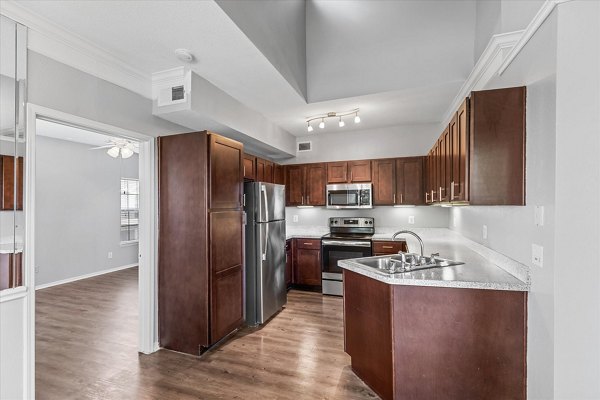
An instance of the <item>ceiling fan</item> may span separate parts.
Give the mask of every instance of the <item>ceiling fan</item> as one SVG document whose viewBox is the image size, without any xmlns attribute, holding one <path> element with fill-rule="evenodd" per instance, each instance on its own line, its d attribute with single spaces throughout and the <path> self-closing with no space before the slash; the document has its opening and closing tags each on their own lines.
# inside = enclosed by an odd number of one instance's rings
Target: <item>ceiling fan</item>
<svg viewBox="0 0 600 400">
<path fill-rule="evenodd" d="M 124 159 L 131 157 L 134 153 L 139 154 L 139 143 L 131 141 L 127 139 L 116 138 L 112 138 L 107 141 L 107 144 L 102 146 L 91 148 L 88 150 L 108 149 L 107 152 L 108 155 L 114 158 L 118 158 L 120 156 Z"/>
</svg>

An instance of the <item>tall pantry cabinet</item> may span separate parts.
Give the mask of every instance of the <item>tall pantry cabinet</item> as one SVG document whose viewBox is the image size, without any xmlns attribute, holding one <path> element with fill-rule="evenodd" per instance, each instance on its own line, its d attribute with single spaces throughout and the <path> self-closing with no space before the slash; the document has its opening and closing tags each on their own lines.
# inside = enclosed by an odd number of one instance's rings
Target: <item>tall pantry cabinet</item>
<svg viewBox="0 0 600 400">
<path fill-rule="evenodd" d="M 159 256 L 158 277 L 159 339 L 161 347 L 186 353 L 198 355 L 242 325 L 243 321 L 243 218 L 242 214 L 243 144 L 210 132 L 204 131 L 158 138 L 159 174 Z"/>
</svg>

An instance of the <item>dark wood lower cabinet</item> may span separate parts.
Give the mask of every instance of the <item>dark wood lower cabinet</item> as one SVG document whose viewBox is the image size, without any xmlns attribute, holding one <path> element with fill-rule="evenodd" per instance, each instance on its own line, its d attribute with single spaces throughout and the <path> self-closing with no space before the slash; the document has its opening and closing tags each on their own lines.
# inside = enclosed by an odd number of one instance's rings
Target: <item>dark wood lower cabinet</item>
<svg viewBox="0 0 600 400">
<path fill-rule="evenodd" d="M 286 286 L 289 287 L 292 285 L 293 277 L 293 267 L 294 263 L 293 256 L 293 240 L 287 240 L 285 245 L 286 257 L 286 270 L 285 272 Z"/>
<path fill-rule="evenodd" d="M 321 259 L 320 240 L 316 239 L 305 239 L 300 238 L 295 239 L 294 250 L 294 276 L 293 283 L 298 285 L 317 286 L 321 286 Z"/>
<path fill-rule="evenodd" d="M 527 337 L 526 322 L 527 292 L 393 285 L 389 285 L 349 271 L 344 271 L 344 324 L 345 350 L 351 357 L 352 370 L 383 399 L 509 399 L 520 400 L 526 398 L 526 349 Z"/>
<path fill-rule="evenodd" d="M 243 324 L 244 320 L 243 314 L 244 312 L 243 297 L 238 294 L 243 292 L 243 268 L 241 264 L 220 272 L 213 274 L 211 298 L 212 302 L 211 317 L 211 344 L 216 343 L 225 337 Z"/>
</svg>

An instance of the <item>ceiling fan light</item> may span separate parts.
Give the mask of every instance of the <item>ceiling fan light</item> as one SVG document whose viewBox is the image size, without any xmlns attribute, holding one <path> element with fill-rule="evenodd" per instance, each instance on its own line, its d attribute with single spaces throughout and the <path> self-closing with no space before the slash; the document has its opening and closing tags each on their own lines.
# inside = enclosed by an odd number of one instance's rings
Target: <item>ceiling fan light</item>
<svg viewBox="0 0 600 400">
<path fill-rule="evenodd" d="M 359 114 L 356 114 L 354 119 L 354 123 L 356 124 L 361 122 L 361 120 L 359 116 L 357 115 Z"/>
<path fill-rule="evenodd" d="M 322 119 L 322 120 L 319 124 L 319 128 L 322 129 L 326 128 L 325 127 L 324 119 Z"/>
<path fill-rule="evenodd" d="M 116 146 L 112 147 L 107 150 L 107 154 L 112 157 L 115 158 L 116 158 L 119 156 L 120 148 Z"/>
<path fill-rule="evenodd" d="M 130 157 L 134 154 L 133 150 L 132 150 L 127 147 L 125 147 L 121 149 L 121 155 L 123 159 L 126 159 Z"/>
<path fill-rule="evenodd" d="M 308 132 L 312 132 L 314 130 L 313 128 L 310 124 L 310 121 L 308 124 L 307 130 Z"/>
<path fill-rule="evenodd" d="M 343 127 L 345 126 L 345 122 L 343 121 L 341 117 L 339 119 L 339 127 Z"/>
</svg>

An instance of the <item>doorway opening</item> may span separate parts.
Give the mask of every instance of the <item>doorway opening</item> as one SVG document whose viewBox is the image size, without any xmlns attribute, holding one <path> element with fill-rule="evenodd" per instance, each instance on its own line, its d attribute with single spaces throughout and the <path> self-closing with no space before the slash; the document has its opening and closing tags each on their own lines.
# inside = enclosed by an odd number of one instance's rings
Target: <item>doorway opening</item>
<svg viewBox="0 0 600 400">
<path fill-rule="evenodd" d="M 59 383 L 65 372 L 97 378 L 103 363 L 116 363 L 119 353 L 141 353 L 151 353 L 158 349 L 156 337 L 155 232 L 154 138 L 134 132 L 29 104 L 28 110 L 26 162 L 25 251 L 26 285 L 31 288 L 28 304 L 29 362 L 32 368 L 28 374 L 29 390 L 35 394 L 36 378 L 43 392 Z M 39 379 L 52 380 L 53 376 L 43 369 L 45 365 L 64 365 L 65 369 L 54 376 L 58 381 L 50 384 Z"/>
</svg>

